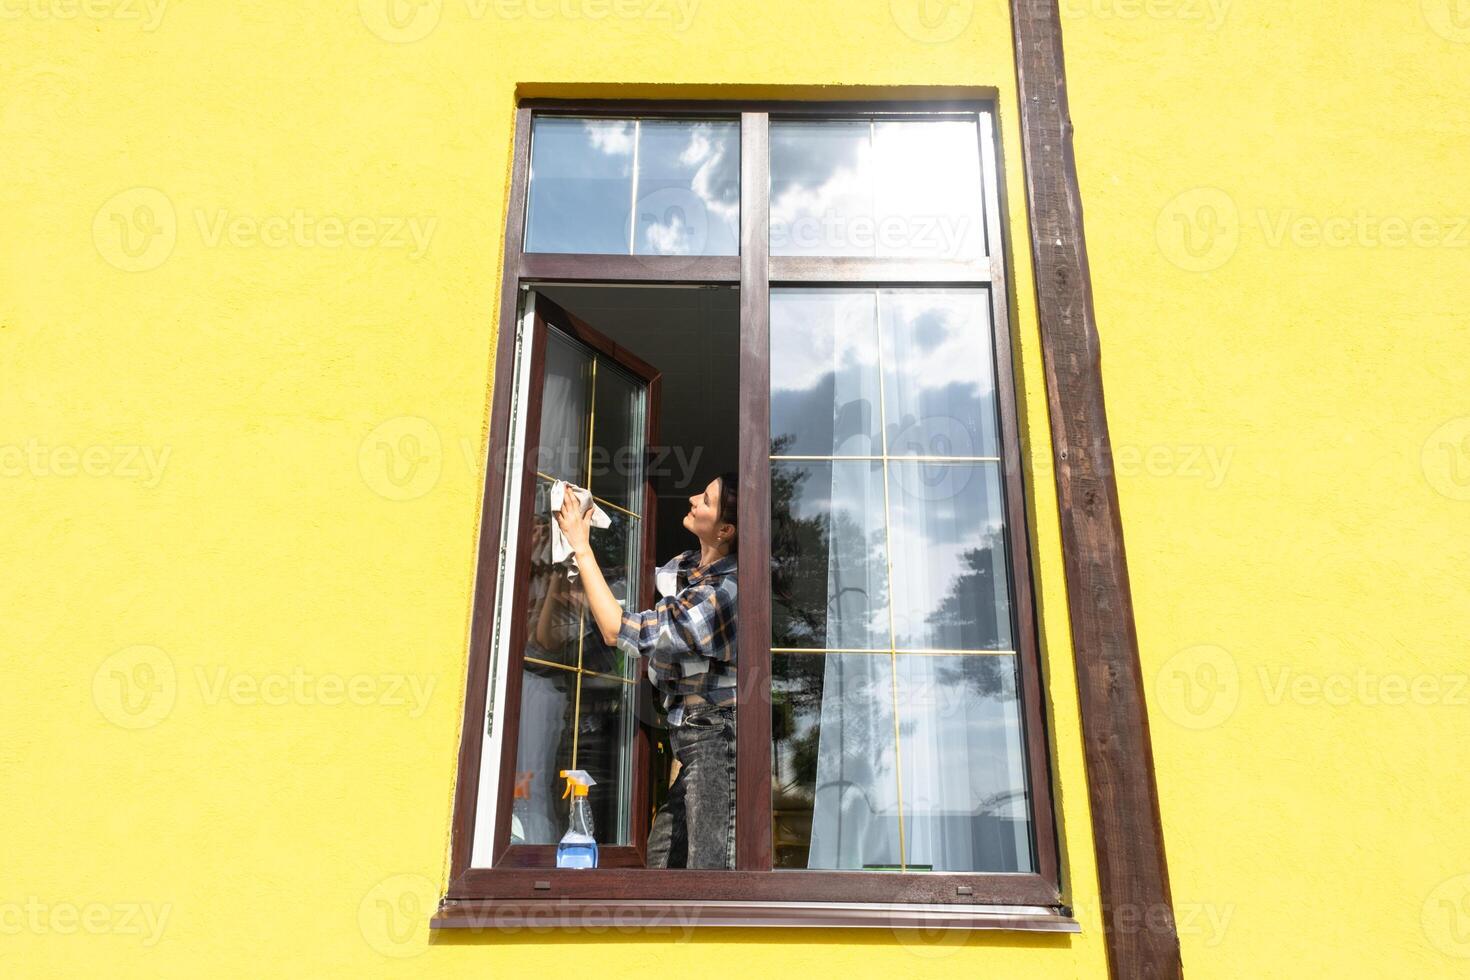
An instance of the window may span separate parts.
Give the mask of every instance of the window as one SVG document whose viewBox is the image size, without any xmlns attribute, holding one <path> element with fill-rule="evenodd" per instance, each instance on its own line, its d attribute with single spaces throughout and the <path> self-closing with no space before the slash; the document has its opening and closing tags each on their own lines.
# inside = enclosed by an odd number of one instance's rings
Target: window
<svg viewBox="0 0 1470 980">
<path fill-rule="evenodd" d="M 704 922 L 905 922 L 1076 930 L 1061 912 L 1006 303 L 993 116 L 988 105 L 533 104 L 520 108 L 495 394 L 453 842 L 453 880 L 439 921 L 515 917 L 552 898 L 568 916 L 582 903 L 698 908 Z M 648 683 L 578 615 L 545 600 L 557 577 L 546 573 L 547 487 L 558 477 L 590 487 L 611 521 L 594 543 L 620 602 L 646 609 L 664 512 L 653 463 L 684 366 L 651 340 L 660 309 L 698 295 L 703 307 L 672 321 L 718 365 L 701 389 L 709 400 L 729 396 L 729 451 L 740 472 L 738 771 L 735 871 L 649 870 L 642 863 L 663 743 L 649 720 Z M 575 767 L 592 771 L 601 863 L 592 871 L 557 871 L 551 853 L 564 825 L 557 772 Z"/>
<path fill-rule="evenodd" d="M 1013 872 L 1033 870 L 1009 580 L 987 300 L 983 290 L 874 289 L 773 289 L 771 304 L 772 698 L 775 867 Z"/>
</svg>

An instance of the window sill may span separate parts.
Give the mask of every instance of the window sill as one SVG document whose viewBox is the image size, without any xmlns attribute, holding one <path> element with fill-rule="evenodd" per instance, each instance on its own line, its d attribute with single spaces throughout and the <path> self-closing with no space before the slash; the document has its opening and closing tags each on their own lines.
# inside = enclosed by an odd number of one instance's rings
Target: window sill
<svg viewBox="0 0 1470 980">
<path fill-rule="evenodd" d="M 430 922 L 431 928 L 506 931 L 559 929 L 609 931 L 685 931 L 698 927 L 853 927 L 858 928 L 988 930 L 1058 933 L 1081 933 L 1080 924 L 1070 916 L 1070 909 L 1035 906 L 973 906 L 901 904 L 866 904 L 823 902 L 758 902 L 682 900 L 619 900 L 558 898 L 535 900 L 495 899 L 445 899 Z"/>
<path fill-rule="evenodd" d="M 977 873 L 931 872 L 907 874 L 845 870 L 715 870 L 649 869 L 637 866 L 603 867 L 581 870 L 520 867 L 503 863 L 495 868 L 470 868 L 451 882 L 445 898 L 460 901 L 539 902 L 578 900 L 608 903 L 634 901 L 674 904 L 686 902 L 742 902 L 775 905 L 936 906 L 963 909 L 1014 907 L 1053 909 L 1063 906 L 1056 882 L 1038 873 Z"/>
</svg>

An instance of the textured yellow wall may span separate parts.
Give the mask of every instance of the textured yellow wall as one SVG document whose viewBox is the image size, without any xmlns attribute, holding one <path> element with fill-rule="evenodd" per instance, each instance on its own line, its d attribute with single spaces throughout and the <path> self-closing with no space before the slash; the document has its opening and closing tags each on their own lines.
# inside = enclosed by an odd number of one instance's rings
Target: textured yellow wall
<svg viewBox="0 0 1470 980">
<path fill-rule="evenodd" d="M 1101 976 L 1105 973 L 1031 294 L 1008 18 L 1000 0 L 780 3 L 763 0 L 393 0 L 310 5 L 139 0 L 0 0 L 0 527 L 3 531 L 0 715 L 0 960 L 7 975 L 506 975 L 569 968 L 568 945 L 599 975 L 649 976 L 709 967 L 851 975 Z M 1082 936 L 703 931 L 656 936 L 527 934 L 429 944 L 425 920 L 444 884 L 516 86 L 534 94 L 833 97 L 861 86 L 992 86 L 999 89 L 1027 420 L 1063 851 Z M 1470 32 L 1446 1 L 1324 9 L 1165 0 L 1069 0 L 1064 19 L 1084 202 L 1173 883 L 1189 976 L 1446 975 L 1470 965 L 1470 844 L 1462 831 L 1470 724 L 1461 638 L 1470 520 L 1469 212 Z"/>
<path fill-rule="evenodd" d="M 1470 976 L 1470 842 L 1463 815 L 1470 802 L 1470 664 L 1463 627 L 1470 610 L 1470 63 L 1470 8 L 1453 0 L 1303 4 L 1233 2 L 1221 20 L 1174 3 L 1174 16 L 1119 16 L 1126 2 L 1071 0 L 1064 23 L 1081 184 L 1124 519 L 1174 896 L 1230 919 L 1222 943 L 1184 929 L 1183 956 L 1188 976 Z"/>
</svg>

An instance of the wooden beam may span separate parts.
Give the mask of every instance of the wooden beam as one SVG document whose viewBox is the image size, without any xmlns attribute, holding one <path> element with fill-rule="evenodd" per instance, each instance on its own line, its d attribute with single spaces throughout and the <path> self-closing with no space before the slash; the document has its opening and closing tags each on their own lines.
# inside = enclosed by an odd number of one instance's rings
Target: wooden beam
<svg viewBox="0 0 1470 980">
<path fill-rule="evenodd" d="M 1099 347 L 1068 108 L 1058 0 L 1011 0 L 1027 198 L 1064 558 L 1106 946 L 1112 977 L 1134 980 L 1183 976 L 1168 878 L 1137 639 L 1103 394 Z"/>
</svg>

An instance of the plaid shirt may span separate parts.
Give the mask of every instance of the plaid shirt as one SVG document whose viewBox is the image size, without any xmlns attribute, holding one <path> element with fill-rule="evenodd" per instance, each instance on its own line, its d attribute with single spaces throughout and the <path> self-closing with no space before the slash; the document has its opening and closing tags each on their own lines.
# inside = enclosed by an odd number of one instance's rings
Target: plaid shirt
<svg viewBox="0 0 1470 980">
<path fill-rule="evenodd" d="M 727 555 L 704 567 L 698 567 L 699 551 L 690 549 L 660 568 L 660 580 L 675 576 L 672 590 L 661 581 L 659 590 L 665 594 L 650 611 L 624 613 L 617 646 L 629 655 L 648 657 L 648 674 L 655 688 L 664 694 L 664 707 L 669 710 L 687 694 L 700 694 L 715 705 L 734 705 L 736 690 L 736 557 Z"/>
</svg>

